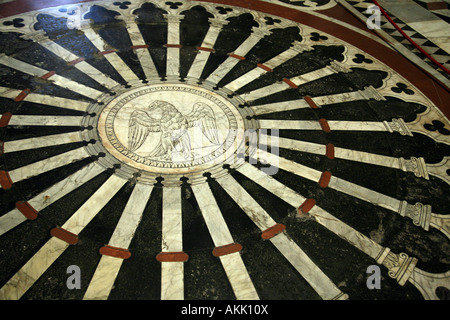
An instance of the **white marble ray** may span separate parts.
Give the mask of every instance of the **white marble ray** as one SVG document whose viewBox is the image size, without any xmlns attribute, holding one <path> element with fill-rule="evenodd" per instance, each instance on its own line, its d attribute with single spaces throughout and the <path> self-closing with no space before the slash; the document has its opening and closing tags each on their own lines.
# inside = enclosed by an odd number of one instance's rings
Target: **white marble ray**
<svg viewBox="0 0 450 320">
<path fill-rule="evenodd" d="M 322 68 L 294 77 L 288 79 L 295 85 L 298 86 L 302 85 L 306 83 L 314 81 L 339 72 L 337 68 L 342 67 L 338 62 L 334 61 L 331 66 L 326 66 Z M 240 95 L 244 100 L 248 101 L 252 101 L 269 95 L 286 90 L 292 88 L 289 84 L 283 81 L 281 81 L 243 94 Z M 344 73 L 349 71 L 343 68 Z M 340 66 L 336 68 L 335 66 Z"/>
<path fill-rule="evenodd" d="M 299 100 L 294 100 L 279 102 L 260 105 L 255 106 L 251 106 L 251 108 L 252 112 L 256 115 L 260 115 L 279 112 L 294 110 L 298 109 L 309 108 L 310 106 L 305 100 L 301 99 Z"/>
<path fill-rule="evenodd" d="M 148 48 L 144 47 L 139 48 L 134 49 L 141 64 L 141 66 L 147 79 L 155 79 L 159 77 L 156 67 L 148 49 Z M 128 32 L 133 46 L 145 46 L 146 44 L 143 38 L 138 26 L 134 19 L 125 19 Z"/>
<path fill-rule="evenodd" d="M 81 147 L 43 160 L 41 160 L 15 169 L 8 172 L 13 183 L 15 183 L 35 176 L 66 165 L 86 158 L 90 156 L 84 147 Z"/>
<path fill-rule="evenodd" d="M 181 189 L 176 187 L 163 187 L 163 207 L 162 230 L 162 252 L 179 252 L 183 251 L 182 240 L 182 226 Z M 184 300 L 184 262 L 161 262 L 161 300 Z"/>
<path fill-rule="evenodd" d="M 46 190 L 45 190 L 28 201 L 29 204 L 38 212 L 44 209 L 63 197 L 76 189 L 104 171 L 104 168 L 94 162 L 55 184 Z M 27 220 L 27 218 L 16 208 L 0 217 L 0 236 Z"/>
<path fill-rule="evenodd" d="M 150 197 L 153 185 L 136 184 L 111 238 L 109 242 L 110 246 L 127 249 L 141 220 L 143 212 Z M 107 256 L 103 255 L 90 282 L 87 290 L 83 298 L 85 300 L 106 300 L 112 290 L 114 283 L 123 261 L 123 259 L 115 257 Z"/>
<path fill-rule="evenodd" d="M 8 141 L 4 142 L 3 149 L 3 153 L 10 153 L 19 151 L 35 149 L 44 147 L 53 146 L 72 143 L 79 142 L 83 141 L 81 137 L 82 132 L 73 132 L 58 134 L 43 136 L 39 137 Z"/>
<path fill-rule="evenodd" d="M 81 111 L 86 111 L 90 103 L 82 101 L 52 96 L 34 93 L 28 93 L 22 101 L 25 101 L 57 107 L 61 108 L 74 110 Z M 21 90 L 4 87 L 0 87 L 0 96 L 5 98 L 14 99 L 23 92 Z"/>
<path fill-rule="evenodd" d="M 399 212 L 401 205 L 401 201 L 380 193 L 347 181 L 343 179 L 333 176 L 331 178 L 328 187 L 347 194 L 354 197 L 367 201 L 373 204 L 390 210 L 395 212 Z M 277 167 L 309 180 L 316 181 L 318 182 L 322 174 L 322 172 L 281 157 L 271 154 L 259 149 L 258 152 L 258 157 L 263 160 Z"/>
<path fill-rule="evenodd" d="M 213 49 L 218 36 L 223 26 L 229 23 L 229 21 L 225 20 L 209 18 L 210 26 L 206 35 L 205 36 L 201 45 L 202 48 L 206 48 Z M 205 65 L 209 57 L 211 52 L 203 50 L 199 50 L 192 65 L 191 66 L 187 75 L 189 77 L 200 79 L 202 73 Z"/>
<path fill-rule="evenodd" d="M 11 300 L 19 300 L 26 292 L 42 275 L 61 254 L 69 247 L 68 243 L 53 236 L 47 243 L 43 245 L 40 249 L 0 290 L 0 299 Z M 64 224 L 62 228 L 74 234 L 79 234 L 84 228 L 112 198 L 127 181 L 113 174 Z"/>
<path fill-rule="evenodd" d="M 78 93 L 89 98 L 94 99 L 98 97 L 103 94 L 102 92 L 79 83 L 64 77 L 54 74 L 48 80 L 54 83 L 54 84 Z M 42 77 L 50 72 L 43 69 L 6 55 L 0 55 L 0 63 L 11 68 L 36 77 Z"/>
<path fill-rule="evenodd" d="M 337 297 L 343 297 L 342 293 L 336 286 L 312 261 L 298 246 L 298 245 L 283 232 L 270 239 L 273 244 L 312 287 L 323 299 L 333 299 Z M 231 175 L 227 175 L 216 180 L 242 209 L 257 226 L 262 232 L 276 224 L 276 223 L 270 216 L 245 190 Z"/>
<path fill-rule="evenodd" d="M 118 85 L 118 83 L 85 61 L 80 61 L 73 66 L 103 86 L 110 89 Z M 69 63 L 77 60 L 81 58 L 54 42 L 49 39 L 47 39 L 43 41 L 38 41 L 39 44 L 64 60 Z"/>
<path fill-rule="evenodd" d="M 239 89 L 243 86 L 251 82 L 264 74 L 268 72 L 262 68 L 256 67 L 248 72 L 241 76 L 224 86 L 226 88 L 233 91 L 237 91 Z M 264 66 L 273 69 L 279 66 L 285 62 L 293 58 L 301 52 L 296 46 L 289 48 L 276 56 L 263 63 Z"/>
<path fill-rule="evenodd" d="M 233 54 L 244 57 L 260 40 L 262 38 L 266 35 L 270 34 L 270 31 L 261 29 L 254 27 L 249 37 L 235 50 Z M 214 71 L 210 75 L 206 80 L 215 84 L 216 84 L 237 64 L 240 60 L 230 56 Z"/>
<path fill-rule="evenodd" d="M 125 184 L 128 181 L 116 175 L 112 175 L 70 218 L 60 227 L 70 232 L 75 234 L 79 234 L 87 225 L 98 213 L 114 196 Z"/>
<path fill-rule="evenodd" d="M 126 82 L 139 81 L 139 79 L 133 71 L 129 67 L 120 57 L 115 51 L 104 55 L 107 60 L 116 70 L 122 77 Z M 100 52 L 103 52 L 109 50 L 108 45 L 94 30 L 89 28 L 84 28 L 86 29 L 82 29 L 85 35 L 94 45 Z"/>
<path fill-rule="evenodd" d="M 275 129 L 298 130 L 322 130 L 322 127 L 318 121 L 310 120 L 281 120 L 259 119 L 258 121 L 260 128 L 267 129 Z M 327 121 L 327 122 L 331 130 L 344 131 L 389 131 L 387 127 L 385 122 L 354 121 L 335 121 L 331 120 Z"/>
<path fill-rule="evenodd" d="M 168 20 L 168 25 L 167 44 L 172 45 L 180 45 L 180 22 L 184 17 L 184 15 L 165 14 L 164 17 Z M 180 48 L 174 47 L 167 47 L 166 75 L 169 78 L 174 78 L 178 79 L 180 70 Z"/>
<path fill-rule="evenodd" d="M 80 126 L 83 116 L 59 116 L 47 115 L 43 116 L 37 115 L 13 115 L 9 121 L 8 125 L 13 126 Z"/>
<path fill-rule="evenodd" d="M 234 241 L 226 223 L 219 208 L 212 192 L 207 183 L 192 185 L 192 189 L 208 228 L 214 243 L 216 247 L 222 246 L 234 243 Z M 219 257 L 235 294 L 237 300 L 255 300 L 260 299 L 258 295 L 239 252 L 230 254 Z"/>
<path fill-rule="evenodd" d="M 338 147 L 334 147 L 334 157 L 352 161 L 354 161 L 398 169 L 402 169 L 400 159 L 398 158 L 354 150 Z M 326 145 L 319 144 L 303 141 L 280 137 L 278 139 L 280 148 L 293 150 L 321 155 L 326 155 Z M 270 136 L 266 136 L 269 144 Z"/>
</svg>

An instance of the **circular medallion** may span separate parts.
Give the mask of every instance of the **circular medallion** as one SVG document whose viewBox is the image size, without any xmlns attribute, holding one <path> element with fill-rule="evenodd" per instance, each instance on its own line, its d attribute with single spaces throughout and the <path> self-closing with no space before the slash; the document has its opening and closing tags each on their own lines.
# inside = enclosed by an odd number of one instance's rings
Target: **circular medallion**
<svg viewBox="0 0 450 320">
<path fill-rule="evenodd" d="M 97 127 L 98 136 L 103 150 L 119 162 L 116 163 L 133 169 L 145 175 L 175 175 L 177 180 L 183 175 L 206 171 L 216 166 L 221 168 L 224 163 L 236 162 L 235 155 L 243 146 L 243 140 L 246 121 L 241 113 L 237 100 L 226 96 L 225 92 L 219 92 L 196 85 L 173 83 L 158 83 L 128 88 L 114 97 L 106 96 L 104 103 L 91 106 L 95 115 L 92 124 Z"/>
</svg>

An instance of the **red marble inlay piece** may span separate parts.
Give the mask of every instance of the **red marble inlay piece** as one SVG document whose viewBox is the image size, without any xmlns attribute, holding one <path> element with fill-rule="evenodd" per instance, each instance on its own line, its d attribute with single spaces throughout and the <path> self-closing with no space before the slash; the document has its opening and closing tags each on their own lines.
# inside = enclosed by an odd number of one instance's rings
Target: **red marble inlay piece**
<svg viewBox="0 0 450 320">
<path fill-rule="evenodd" d="M 30 89 L 24 89 L 14 100 L 15 102 L 19 102 L 23 101 L 26 97 L 31 91 Z"/>
<path fill-rule="evenodd" d="M 326 147 L 326 157 L 330 159 L 334 159 L 335 153 L 334 145 L 332 144 L 327 144 Z"/>
<path fill-rule="evenodd" d="M 315 199 L 310 198 L 308 199 L 307 199 L 301 204 L 297 210 L 300 215 L 305 214 L 306 214 L 314 207 L 316 203 Z"/>
<path fill-rule="evenodd" d="M 319 180 L 319 184 L 321 188 L 326 188 L 328 185 L 330 181 L 332 175 L 331 172 L 327 171 L 324 171 L 321 176 Z"/>
<path fill-rule="evenodd" d="M 10 176 L 8 172 L 6 171 L 1 170 L 0 173 L 0 184 L 2 187 L 2 188 L 6 190 L 11 188 L 13 184 L 13 183 Z"/>
<path fill-rule="evenodd" d="M 78 243 L 78 236 L 75 234 L 68 231 L 64 229 L 59 227 L 56 227 L 51 230 L 51 235 L 64 241 L 68 243 L 69 244 L 74 245 Z"/>
<path fill-rule="evenodd" d="M 16 203 L 16 207 L 27 219 L 31 220 L 35 220 L 38 216 L 38 211 L 33 208 L 27 201 L 19 201 Z"/>
<path fill-rule="evenodd" d="M 4 141 L 0 141 L 0 156 L 4 154 Z"/>
<path fill-rule="evenodd" d="M 283 78 L 283 82 L 285 82 L 287 84 L 292 88 L 298 88 L 298 87 L 295 83 L 290 80 L 286 78 Z"/>
<path fill-rule="evenodd" d="M 246 58 L 242 56 L 231 53 L 229 53 L 228 56 L 235 58 L 239 60 L 245 60 Z"/>
<path fill-rule="evenodd" d="M 168 48 L 181 48 L 184 47 L 180 44 L 165 44 L 164 46 Z"/>
<path fill-rule="evenodd" d="M 199 47 L 201 46 L 195 48 L 198 50 L 210 52 L 215 52 L 215 49 L 211 48 L 203 47 Z"/>
<path fill-rule="evenodd" d="M 8 126 L 10 120 L 12 116 L 12 113 L 10 112 L 7 112 L 3 113 L 0 119 L 0 127 L 4 127 Z"/>
<path fill-rule="evenodd" d="M 84 61 L 85 61 L 85 59 L 80 57 L 81 58 L 76 59 L 72 61 L 68 62 L 69 63 L 67 64 L 72 66 Z"/>
<path fill-rule="evenodd" d="M 130 47 L 133 49 L 138 49 L 145 48 L 149 48 L 149 45 L 147 44 L 143 44 L 145 45 L 134 45 Z"/>
<path fill-rule="evenodd" d="M 323 131 L 326 132 L 331 132 L 331 130 L 328 123 L 326 119 L 319 119 L 319 122 Z"/>
<path fill-rule="evenodd" d="M 42 76 L 41 75 L 41 79 L 46 80 L 50 78 L 51 77 L 57 73 L 54 71 L 49 71 L 49 72 Z"/>
<path fill-rule="evenodd" d="M 189 257 L 186 253 L 182 252 L 161 252 L 156 256 L 156 260 L 160 262 L 186 262 L 189 258 Z"/>
<path fill-rule="evenodd" d="M 258 67 L 268 72 L 273 72 L 273 69 L 269 68 L 271 67 L 266 66 L 263 64 L 257 64 L 257 68 Z"/>
<path fill-rule="evenodd" d="M 305 96 L 304 99 L 309 105 L 310 107 L 314 109 L 318 109 L 319 108 L 316 104 L 311 97 L 307 96 Z"/>
<path fill-rule="evenodd" d="M 100 254 L 109 256 L 123 259 L 127 259 L 131 257 L 131 253 L 128 249 L 120 248 L 112 246 L 107 245 L 99 249 Z"/>
<path fill-rule="evenodd" d="M 233 253 L 241 251 L 243 247 L 242 246 L 241 244 L 236 243 L 232 243 L 227 245 L 221 246 L 214 248 L 213 253 L 214 256 L 218 257 Z"/>
<path fill-rule="evenodd" d="M 262 232 L 261 237 L 265 240 L 271 239 L 272 238 L 282 232 L 286 229 L 286 226 L 282 224 L 277 224 L 273 226 Z"/>
</svg>

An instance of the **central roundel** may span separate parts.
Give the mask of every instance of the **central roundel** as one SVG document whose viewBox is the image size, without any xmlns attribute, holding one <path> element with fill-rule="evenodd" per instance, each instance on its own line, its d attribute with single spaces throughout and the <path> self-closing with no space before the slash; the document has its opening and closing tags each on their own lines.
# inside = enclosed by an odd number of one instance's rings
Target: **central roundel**
<svg viewBox="0 0 450 320">
<path fill-rule="evenodd" d="M 181 174 L 200 170 L 204 171 L 213 166 L 223 163 L 234 154 L 236 150 L 242 142 L 244 121 L 236 106 L 225 97 L 213 91 L 197 86 L 186 84 L 153 84 L 130 89 L 111 100 L 103 109 L 98 118 L 98 132 L 102 144 L 109 153 L 121 162 L 137 169 L 154 173 Z"/>
</svg>

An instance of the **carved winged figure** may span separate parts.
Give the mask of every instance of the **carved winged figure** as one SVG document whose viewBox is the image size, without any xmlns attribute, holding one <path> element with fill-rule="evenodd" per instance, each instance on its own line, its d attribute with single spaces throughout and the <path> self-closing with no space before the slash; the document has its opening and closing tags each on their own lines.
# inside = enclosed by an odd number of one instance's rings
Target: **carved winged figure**
<svg viewBox="0 0 450 320">
<path fill-rule="evenodd" d="M 156 147 L 151 151 L 148 157 L 159 157 L 165 160 L 172 160 L 172 152 L 174 149 L 182 153 L 185 159 L 192 159 L 190 137 L 187 129 L 194 127 L 199 127 L 210 142 L 214 144 L 220 144 L 218 136 L 214 112 L 207 104 L 200 102 L 195 103 L 192 110 L 189 114 L 184 115 L 170 103 L 158 100 L 151 103 L 146 110 L 136 110 L 132 112 L 129 122 L 128 141 L 128 147 L 130 151 L 135 151 L 143 145 L 151 132 L 161 132 L 160 140 Z"/>
</svg>

